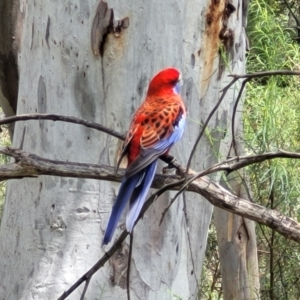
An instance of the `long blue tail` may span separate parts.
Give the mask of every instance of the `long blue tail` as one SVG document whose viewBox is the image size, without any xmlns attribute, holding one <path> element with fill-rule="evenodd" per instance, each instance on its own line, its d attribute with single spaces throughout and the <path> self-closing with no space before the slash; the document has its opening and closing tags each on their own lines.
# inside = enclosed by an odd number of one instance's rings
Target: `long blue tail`
<svg viewBox="0 0 300 300">
<path fill-rule="evenodd" d="M 127 215 L 126 226 L 127 231 L 131 232 L 135 222 L 137 219 L 143 206 L 152 182 L 155 174 L 157 165 L 157 161 L 153 161 L 149 166 L 137 173 L 127 178 L 123 178 L 118 195 L 113 206 L 111 214 L 108 222 L 103 241 L 102 245 L 108 244 L 111 240 L 113 235 L 122 213 L 130 198 L 130 204 L 129 211 Z"/>
<path fill-rule="evenodd" d="M 153 179 L 154 178 L 157 166 L 157 159 L 144 169 L 146 170 L 145 171 L 144 176 L 141 182 L 134 190 L 131 197 L 130 201 L 130 205 L 126 220 L 126 228 L 128 232 L 132 232 L 133 227 L 135 222 L 139 216 L 140 213 L 145 202 L 147 195 L 152 183 Z"/>
</svg>

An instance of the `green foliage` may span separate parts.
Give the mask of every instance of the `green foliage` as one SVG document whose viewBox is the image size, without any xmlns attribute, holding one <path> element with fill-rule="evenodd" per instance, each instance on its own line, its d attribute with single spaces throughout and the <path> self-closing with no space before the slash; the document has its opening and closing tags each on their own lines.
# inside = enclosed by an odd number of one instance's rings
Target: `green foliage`
<svg viewBox="0 0 300 300">
<path fill-rule="evenodd" d="M 217 243 L 216 230 L 214 225 L 214 221 L 212 220 L 209 230 L 208 234 L 206 250 L 206 255 L 203 264 L 201 278 L 200 288 L 201 288 L 197 299 L 202 300 L 216 300 L 223 299 L 223 292 L 221 284 L 221 279 L 220 262 Z"/>
<path fill-rule="evenodd" d="M 299 152 L 300 146 L 299 126 L 300 122 L 300 98 L 299 94 L 300 78 L 296 77 L 279 77 L 279 76 L 251 82 L 247 87 L 247 95 L 245 103 L 244 125 L 245 133 L 245 142 L 249 153 L 261 153 L 281 149 Z M 264 70 L 287 69 L 292 70 L 298 69 L 300 58 L 299 45 L 293 41 L 294 31 L 287 29 L 287 11 L 277 2 L 253 0 L 250 7 L 249 22 L 248 30 L 251 48 L 247 63 L 248 73 Z M 298 268 L 300 261 L 299 247 L 295 243 L 285 239 L 269 228 L 258 226 L 257 231 L 258 249 L 261 284 L 261 299 L 300 299 L 300 278 Z M 299 221 L 300 217 L 300 205 L 299 201 L 300 189 L 299 171 L 300 167 L 300 161 L 289 159 L 277 159 L 252 166 L 249 169 L 254 202 L 279 211 Z"/>
<path fill-rule="evenodd" d="M 250 5 L 248 29 L 247 31 L 251 49 L 248 59 L 248 71 L 253 72 L 261 70 L 290 69 L 294 69 L 299 63 L 299 58 L 298 44 L 293 42 L 294 30 L 287 28 L 287 14 L 282 13 L 278 14 L 274 11 L 274 9 L 265 2 L 261 0 L 253 0 Z"/>
</svg>

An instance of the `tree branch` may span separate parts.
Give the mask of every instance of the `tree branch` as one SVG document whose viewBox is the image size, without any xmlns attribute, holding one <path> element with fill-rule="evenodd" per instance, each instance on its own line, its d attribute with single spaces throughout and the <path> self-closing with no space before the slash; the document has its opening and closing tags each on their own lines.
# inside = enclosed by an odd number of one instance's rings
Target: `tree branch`
<svg viewBox="0 0 300 300">
<path fill-rule="evenodd" d="M 187 191 L 195 192 L 203 196 L 213 205 L 263 224 L 275 230 L 287 238 L 300 242 L 300 224 L 290 218 L 285 216 L 274 210 L 270 210 L 261 206 L 238 197 L 232 194 L 219 185 L 213 182 L 203 174 L 219 171 L 230 171 L 237 170 L 251 164 L 279 157 L 300 159 L 300 154 L 282 151 L 274 153 L 269 153 L 253 156 L 245 156 L 232 158 L 226 161 L 222 164 L 218 164 L 201 173 L 201 177 L 195 178 L 198 174 L 194 172 L 190 171 L 188 180 L 193 179 L 186 187 Z M 90 164 L 64 162 L 45 159 L 18 149 L 6 148 L 0 150 L 0 153 L 14 157 L 17 162 L 6 165 L 0 167 L 0 180 L 44 175 L 48 175 L 66 177 L 87 178 L 118 182 L 120 183 L 125 170 L 121 170 L 118 174 L 115 174 L 115 168 L 108 166 L 102 166 Z M 171 190 L 178 190 L 183 186 L 184 182 L 178 183 L 178 176 L 166 176 L 157 174 L 151 187 L 159 189 L 165 188 L 167 184 L 174 184 Z M 232 166 L 226 165 L 232 162 Z M 179 167 L 184 170 L 184 166 Z"/>
<path fill-rule="evenodd" d="M 283 0 L 286 6 L 293 17 L 298 27 L 300 26 L 300 21 L 299 19 L 293 11 L 291 6 L 289 4 L 287 0 Z"/>
<path fill-rule="evenodd" d="M 257 78 L 271 76 L 285 75 L 292 76 L 298 76 L 300 75 L 300 71 L 282 70 L 276 70 L 272 71 L 265 71 L 252 73 L 244 74 L 232 74 L 227 76 L 232 77 L 236 79 L 239 79 L 252 78 L 250 79 Z"/>
<path fill-rule="evenodd" d="M 76 124 L 85 126 L 86 127 L 98 130 L 113 136 L 119 139 L 124 140 L 124 135 L 120 134 L 120 133 L 94 122 L 92 122 L 71 116 L 65 116 L 53 114 L 22 114 L 24 115 L 20 115 L 4 118 L 0 120 L 0 125 L 3 125 L 13 123 L 18 121 L 37 120 L 44 120 L 59 121 Z"/>
<path fill-rule="evenodd" d="M 37 120 L 44 120 L 59 121 L 76 124 L 86 126 L 84 127 L 90 128 L 106 133 L 115 137 L 121 140 L 125 140 L 125 136 L 116 131 L 115 131 L 95 122 L 92 122 L 71 116 L 65 116 L 53 114 L 25 114 L 21 115 L 15 116 L 0 119 L 0 126 L 20 121 Z M 175 164 L 173 156 L 167 155 L 169 156 L 162 156 L 159 158 L 171 166 L 178 168 Z M 11 154 L 6 154 L 9 155 Z"/>
</svg>

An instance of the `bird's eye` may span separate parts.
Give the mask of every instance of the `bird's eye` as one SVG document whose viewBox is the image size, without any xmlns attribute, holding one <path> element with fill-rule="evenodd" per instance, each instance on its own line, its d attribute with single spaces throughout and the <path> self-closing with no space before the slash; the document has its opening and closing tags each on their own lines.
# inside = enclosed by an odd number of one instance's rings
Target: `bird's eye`
<svg viewBox="0 0 300 300">
<path fill-rule="evenodd" d="M 172 83 L 171 84 L 174 86 L 176 86 L 176 84 L 180 81 L 178 80 L 174 80 L 170 82 Z"/>
</svg>

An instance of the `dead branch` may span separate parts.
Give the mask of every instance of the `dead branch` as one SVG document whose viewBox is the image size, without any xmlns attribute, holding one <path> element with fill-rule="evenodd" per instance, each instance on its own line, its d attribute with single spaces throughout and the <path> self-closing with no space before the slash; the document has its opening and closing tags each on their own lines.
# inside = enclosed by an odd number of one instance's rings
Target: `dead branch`
<svg viewBox="0 0 300 300">
<path fill-rule="evenodd" d="M 35 113 L 37 114 L 24 114 L 0 119 L 0 126 L 3 125 L 9 124 L 20 121 L 37 120 L 43 120 L 58 121 L 76 124 L 86 126 L 84 127 L 90 128 L 106 133 L 115 137 L 121 140 L 125 140 L 125 136 L 116 131 L 108 128 L 98 123 L 92 122 L 71 116 L 67 116 L 52 114 L 41 114 Z M 159 158 L 174 168 L 179 168 L 172 161 L 174 157 L 170 156 L 163 156 Z M 9 153 L 3 153 L 9 155 Z M 5 181 L 5 178 L 1 179 Z"/>
<path fill-rule="evenodd" d="M 272 71 L 265 71 L 252 73 L 244 74 L 232 74 L 227 76 L 232 77 L 235 79 L 239 79 L 252 78 L 250 79 L 256 78 L 272 76 L 284 75 L 291 76 L 298 76 L 300 75 L 300 71 L 282 70 L 276 70 Z"/>
<path fill-rule="evenodd" d="M 39 120 L 45 120 L 58 121 L 76 124 L 85 126 L 86 127 L 98 130 L 113 136 L 119 139 L 124 140 L 124 135 L 123 135 L 118 132 L 108 128 L 100 124 L 93 122 L 92 122 L 71 116 L 67 116 L 52 114 L 41 114 L 35 113 L 37 114 L 26 114 L 20 115 L 4 118 L 0 120 L 0 126 L 3 125 L 13 123 L 18 121 Z"/>
<path fill-rule="evenodd" d="M 275 153 L 269 153 L 253 156 L 247 156 L 232 158 L 224 162 L 227 164 L 234 162 L 232 167 L 219 164 L 201 173 L 201 176 L 194 172 L 190 171 L 188 180 L 193 179 L 186 187 L 187 191 L 195 192 L 203 196 L 213 205 L 258 222 L 275 230 L 287 238 L 300 242 L 300 224 L 290 218 L 285 216 L 274 210 L 270 210 L 261 206 L 238 197 L 230 193 L 218 184 L 211 181 L 205 174 L 220 171 L 232 171 L 254 163 L 261 162 L 268 159 L 281 157 L 300 158 L 300 154 L 282 151 Z M 116 174 L 114 168 L 109 166 L 102 166 L 90 164 L 74 163 L 50 160 L 42 158 L 36 155 L 25 152 L 21 150 L 10 148 L 0 149 L 0 153 L 14 157 L 16 161 L 12 163 L 0 167 L 0 180 L 17 178 L 30 177 L 42 175 L 48 175 L 65 177 L 88 178 L 117 182 L 121 182 L 123 170 Z M 183 180 L 178 181 L 178 176 L 166 176 L 157 174 L 151 187 L 159 189 L 165 189 L 166 183 L 176 185 L 169 189 L 175 190 L 179 190 L 184 184 Z M 182 165 L 180 169 L 185 169 Z"/>
</svg>

